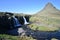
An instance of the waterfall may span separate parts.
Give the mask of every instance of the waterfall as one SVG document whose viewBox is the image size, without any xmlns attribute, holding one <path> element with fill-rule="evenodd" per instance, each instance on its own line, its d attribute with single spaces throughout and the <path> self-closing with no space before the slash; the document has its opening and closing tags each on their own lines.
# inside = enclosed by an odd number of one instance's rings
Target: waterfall
<svg viewBox="0 0 60 40">
<path fill-rule="evenodd" d="M 14 26 L 17 27 L 21 26 L 21 25 L 18 20 L 17 18 L 13 17 L 14 19 Z"/>
<path fill-rule="evenodd" d="M 24 16 L 23 15 L 24 23 L 25 25 L 29 24 Z"/>
</svg>

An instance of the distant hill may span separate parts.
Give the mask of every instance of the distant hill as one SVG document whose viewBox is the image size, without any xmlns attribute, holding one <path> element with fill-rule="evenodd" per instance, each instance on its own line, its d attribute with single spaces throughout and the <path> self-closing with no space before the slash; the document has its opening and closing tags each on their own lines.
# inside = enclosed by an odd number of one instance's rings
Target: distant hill
<svg viewBox="0 0 60 40">
<path fill-rule="evenodd" d="M 27 16 L 25 15 L 30 16 L 29 14 L 19 13 L 12 13 L 16 16 Z M 3 15 L 7 12 L 0 12 L 0 16 L 5 16 Z M 6 13 L 10 13 L 12 12 L 8 12 Z"/>
<path fill-rule="evenodd" d="M 0 12 L 0 16 L 3 16 L 5 13 L 4 12 Z"/>
<path fill-rule="evenodd" d="M 48 27 L 52 29 L 55 29 L 51 27 L 56 27 L 60 28 L 60 10 L 59 10 L 55 7 L 54 7 L 50 2 L 46 4 L 44 8 L 40 11 L 38 12 L 30 18 L 30 21 L 34 22 L 35 25 L 37 25 L 41 26 Z"/>
</svg>

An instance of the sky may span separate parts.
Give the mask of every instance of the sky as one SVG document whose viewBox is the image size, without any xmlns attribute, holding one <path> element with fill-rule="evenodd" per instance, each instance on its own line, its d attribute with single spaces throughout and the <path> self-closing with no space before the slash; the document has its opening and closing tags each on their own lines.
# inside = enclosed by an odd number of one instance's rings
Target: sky
<svg viewBox="0 0 60 40">
<path fill-rule="evenodd" d="M 49 2 L 50 2 L 58 9 L 60 9 L 60 0 L 0 0 L 0 12 L 7 12 L 20 13 L 30 14 L 34 14 L 43 9 L 45 5 Z"/>
</svg>

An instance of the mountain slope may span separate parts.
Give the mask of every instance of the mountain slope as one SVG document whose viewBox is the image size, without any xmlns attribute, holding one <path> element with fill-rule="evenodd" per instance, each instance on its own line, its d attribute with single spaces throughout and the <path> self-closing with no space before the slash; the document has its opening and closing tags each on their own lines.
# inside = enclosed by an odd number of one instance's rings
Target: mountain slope
<svg viewBox="0 0 60 40">
<path fill-rule="evenodd" d="M 60 22 L 60 10 L 56 9 L 51 3 L 47 3 L 45 7 L 40 11 L 30 18 L 30 21 L 34 22 L 35 25 L 43 26 L 49 29 L 60 28 L 60 24 L 59 26 Z"/>
<path fill-rule="evenodd" d="M 57 14 L 60 14 L 59 11 L 60 13 L 60 10 L 56 9 L 56 7 L 54 7 L 51 3 L 47 3 L 46 5 L 42 10 L 35 14 L 35 16 L 41 16 L 39 15 L 43 16 L 42 15 L 46 16 L 46 14 L 50 15 L 48 14 L 55 14 L 53 15 Z"/>
</svg>

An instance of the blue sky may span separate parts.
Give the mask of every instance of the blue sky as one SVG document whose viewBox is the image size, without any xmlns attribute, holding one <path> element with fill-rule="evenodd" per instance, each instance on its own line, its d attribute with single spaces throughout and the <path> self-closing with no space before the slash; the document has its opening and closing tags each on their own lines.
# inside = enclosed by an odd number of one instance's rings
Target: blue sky
<svg viewBox="0 0 60 40">
<path fill-rule="evenodd" d="M 22 13 L 29 14 L 33 14 L 43 9 L 45 5 L 49 2 L 51 2 L 56 8 L 60 9 L 60 0 L 0 0 L 0 12 L 9 12 Z"/>
</svg>

